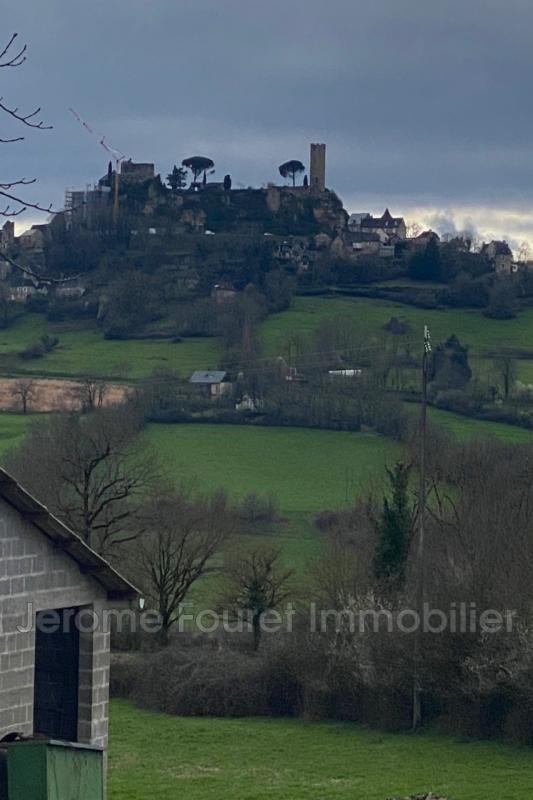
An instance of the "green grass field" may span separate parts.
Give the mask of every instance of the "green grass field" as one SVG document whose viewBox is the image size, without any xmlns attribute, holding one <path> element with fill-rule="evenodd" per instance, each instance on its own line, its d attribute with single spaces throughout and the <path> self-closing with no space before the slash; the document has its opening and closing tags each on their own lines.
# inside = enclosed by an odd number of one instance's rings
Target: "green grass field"
<svg viewBox="0 0 533 800">
<path fill-rule="evenodd" d="M 360 331 L 362 347 L 370 344 L 382 334 L 382 326 L 393 316 L 404 319 L 411 325 L 415 337 L 419 334 L 421 339 L 424 324 L 429 324 L 434 342 L 442 341 L 454 333 L 475 352 L 483 352 L 489 349 L 509 347 L 527 350 L 533 348 L 533 309 L 527 309 L 514 319 L 501 321 L 486 318 L 479 311 L 463 309 L 427 310 L 385 301 L 362 298 L 316 297 L 296 297 L 290 310 L 271 317 L 263 326 L 265 341 L 270 352 L 274 355 L 285 354 L 287 347 L 286 343 L 294 336 L 308 334 L 315 330 L 321 320 L 338 317 L 350 317 Z"/>
<path fill-rule="evenodd" d="M 27 415 L 4 413 L 0 412 L 0 454 L 11 447 L 15 446 L 21 439 L 25 433 L 30 422 L 35 419 L 35 415 Z"/>
<path fill-rule="evenodd" d="M 252 718 L 228 720 L 212 718 L 180 718 L 140 711 L 124 701 L 112 701 L 111 708 L 109 767 L 109 800 L 175 800 L 182 797 L 191 800 L 378 800 L 432 790 L 454 800 L 526 800 L 533 793 L 533 752 L 529 749 L 512 747 L 496 743 L 458 741 L 441 736 L 388 734 L 345 723 L 306 722 L 301 720 Z"/>
<path fill-rule="evenodd" d="M 219 353 L 216 341 L 212 339 L 187 339 L 175 344 L 170 340 L 131 340 L 127 341 L 107 340 L 96 326 L 77 327 L 69 323 L 50 324 L 42 315 L 27 314 L 8 329 L 0 331 L 0 371 L 4 374 L 27 372 L 37 375 L 70 376 L 89 374 L 118 378 L 137 378 L 150 374 L 155 367 L 173 370 L 186 377 L 196 369 L 208 369 L 217 366 Z M 33 360 L 23 360 L 16 354 L 45 334 L 59 337 L 59 346 L 44 358 Z"/>
<path fill-rule="evenodd" d="M 517 443 L 533 443 L 533 431 L 507 424 L 473 419 L 435 408 L 429 408 L 429 417 L 432 421 L 448 430 L 461 440 L 476 438 L 494 437 L 505 441 Z"/>
<path fill-rule="evenodd" d="M 283 512 L 314 512 L 322 509 L 346 506 L 373 474 L 380 475 L 386 463 L 391 463 L 400 451 L 396 444 L 378 435 L 310 429 L 189 424 L 173 425 L 156 424 L 148 427 L 147 440 L 174 479 L 196 479 L 200 488 L 226 488 L 233 497 L 241 497 L 251 492 L 277 495 Z"/>
</svg>

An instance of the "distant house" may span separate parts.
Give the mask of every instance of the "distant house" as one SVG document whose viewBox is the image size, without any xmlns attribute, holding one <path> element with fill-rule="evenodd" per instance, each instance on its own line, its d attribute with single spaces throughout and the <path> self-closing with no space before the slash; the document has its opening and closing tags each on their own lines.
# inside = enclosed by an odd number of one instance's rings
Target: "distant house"
<svg viewBox="0 0 533 800">
<path fill-rule="evenodd" d="M 238 291 L 232 284 L 226 283 L 222 283 L 213 285 L 211 292 L 211 298 L 218 304 L 223 304 L 234 299 L 238 295 Z"/>
<path fill-rule="evenodd" d="M 42 252 L 44 248 L 44 235 L 42 230 L 42 226 L 33 225 L 29 230 L 24 231 L 18 239 L 19 246 L 24 250 Z"/>
<path fill-rule="evenodd" d="M 230 392 L 232 388 L 232 384 L 230 380 L 227 372 L 216 370 L 212 371 L 196 370 L 191 376 L 189 383 L 196 387 L 207 395 L 213 398 L 217 398 Z"/>
<path fill-rule="evenodd" d="M 82 297 L 86 291 L 85 286 L 80 283 L 78 279 L 58 286 L 56 287 L 55 292 L 56 296 L 64 298 L 77 299 Z"/>
<path fill-rule="evenodd" d="M 516 267 L 513 262 L 513 254 L 507 242 L 494 240 L 487 244 L 483 245 L 481 252 L 490 262 L 494 271 L 501 274 L 510 274 L 516 271 Z"/>
<path fill-rule="evenodd" d="M 304 243 L 298 240 L 284 240 L 283 242 L 279 243 L 274 253 L 275 258 L 282 261 L 288 261 L 296 263 L 300 263 L 304 259 L 306 247 Z"/>
<path fill-rule="evenodd" d="M 356 231 L 361 229 L 361 224 L 364 219 L 372 218 L 369 212 L 359 212 L 357 213 L 353 213 L 349 216 L 348 223 L 348 228 L 351 230 Z"/>
<path fill-rule="evenodd" d="M 409 247 L 416 249 L 425 249 L 430 242 L 436 242 L 437 244 L 440 242 L 440 238 L 437 233 L 431 230 L 427 230 L 414 237 L 409 240 Z"/>
<path fill-rule="evenodd" d="M 355 231 L 349 235 L 354 254 L 379 254 L 381 246 L 381 241 L 379 236 L 375 233 L 366 233 L 359 231 Z"/>
<path fill-rule="evenodd" d="M 335 378 L 339 377 L 344 378 L 358 378 L 362 376 L 363 370 L 359 368 L 353 368 L 351 369 L 336 369 L 328 371 L 329 376 Z"/>
<path fill-rule="evenodd" d="M 11 287 L 9 294 L 9 300 L 18 303 L 24 303 L 28 298 L 37 294 L 47 295 L 49 290 L 45 287 L 40 288 L 29 282 L 27 283 Z"/>
<path fill-rule="evenodd" d="M 366 232 L 373 232 L 379 235 L 383 243 L 389 243 L 391 239 L 402 240 L 406 239 L 407 233 L 405 221 L 402 217 L 393 217 L 388 208 L 381 217 L 368 216 L 363 218 L 360 225 L 361 231 Z"/>
</svg>

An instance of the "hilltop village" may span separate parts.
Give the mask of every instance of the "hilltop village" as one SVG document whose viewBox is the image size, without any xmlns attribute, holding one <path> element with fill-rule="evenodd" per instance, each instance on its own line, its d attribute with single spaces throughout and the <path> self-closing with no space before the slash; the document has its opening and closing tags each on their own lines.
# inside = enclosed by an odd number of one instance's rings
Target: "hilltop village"
<svg viewBox="0 0 533 800">
<path fill-rule="evenodd" d="M 211 159 L 198 156 L 183 160 L 183 167 L 174 166 L 165 180 L 156 172 L 154 163 L 119 162 L 93 185 L 81 190 L 67 189 L 63 211 L 54 215 L 48 223 L 35 225 L 16 237 L 13 221 L 7 220 L 0 232 L 0 278 L 4 299 L 22 304 L 35 295 L 75 299 L 100 290 L 128 268 L 152 273 L 160 269 L 185 291 L 226 297 L 243 289 L 253 277 L 248 268 L 250 259 L 260 258 L 263 272 L 281 268 L 303 287 L 363 285 L 408 275 L 416 280 L 451 282 L 459 274 L 476 278 L 483 274 L 511 275 L 531 269 L 530 262 L 516 262 L 506 241 L 493 241 L 475 247 L 471 239 L 447 236 L 442 241 L 434 230 L 421 231 L 416 224 L 409 229 L 403 217 L 393 215 L 387 207 L 378 217 L 366 212 L 348 214 L 336 193 L 326 185 L 326 144 L 311 144 L 308 170 L 301 161 L 287 161 L 278 168 L 286 183 L 258 188 L 234 188 L 230 174 L 219 181 L 209 179 L 215 167 Z M 46 280 L 47 275 L 63 282 Z"/>
</svg>

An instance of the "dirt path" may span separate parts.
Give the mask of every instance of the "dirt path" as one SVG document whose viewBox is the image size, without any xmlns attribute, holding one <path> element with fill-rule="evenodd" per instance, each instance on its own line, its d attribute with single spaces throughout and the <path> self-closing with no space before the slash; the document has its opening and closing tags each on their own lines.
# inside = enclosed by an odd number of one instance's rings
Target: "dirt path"
<svg viewBox="0 0 533 800">
<path fill-rule="evenodd" d="M 20 394 L 17 390 L 24 384 L 32 383 L 28 396 L 27 405 L 27 413 L 72 410 L 79 410 L 83 402 L 83 397 L 87 397 L 91 388 L 84 384 L 75 380 L 21 377 L 17 378 L 0 378 L 0 411 L 22 411 L 22 399 Z M 114 405 L 124 402 L 131 387 L 120 384 L 106 383 L 101 405 Z"/>
</svg>

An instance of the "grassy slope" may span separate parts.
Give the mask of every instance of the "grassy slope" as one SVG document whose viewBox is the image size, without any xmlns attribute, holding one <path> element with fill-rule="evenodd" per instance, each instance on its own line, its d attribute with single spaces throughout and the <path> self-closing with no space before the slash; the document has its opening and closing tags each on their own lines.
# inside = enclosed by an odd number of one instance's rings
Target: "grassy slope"
<svg viewBox="0 0 533 800">
<path fill-rule="evenodd" d="M 414 333 L 422 332 L 424 324 L 429 324 L 434 342 L 440 341 L 454 333 L 475 351 L 483 351 L 488 348 L 511 347 L 526 349 L 533 347 L 533 309 L 528 309 L 512 320 L 502 321 L 488 319 L 478 311 L 461 309 L 427 310 L 379 300 L 356 298 L 296 297 L 290 311 L 275 315 L 268 320 L 264 326 L 265 337 L 269 350 L 273 353 L 284 352 L 283 345 L 291 336 L 313 332 L 320 320 L 340 316 L 350 316 L 361 331 L 362 342 L 366 343 L 382 333 L 382 327 L 393 315 L 410 322 Z"/>
<path fill-rule="evenodd" d="M 156 366 L 174 369 L 185 375 L 197 369 L 217 366 L 220 354 L 219 344 L 214 339 L 190 339 L 174 345 L 170 340 L 106 341 L 96 326 L 77 328 L 70 323 L 48 323 L 43 316 L 32 314 L 23 317 L 8 329 L 0 332 L 0 372 L 4 374 L 28 371 L 38 374 L 70 375 L 96 373 L 114 377 L 135 378 L 150 373 Z M 393 316 L 401 317 L 411 324 L 414 336 L 426 324 L 430 325 L 434 341 L 439 341 L 454 333 L 476 353 L 504 346 L 524 349 L 533 348 L 533 309 L 527 309 L 514 320 L 498 321 L 485 318 L 480 312 L 461 309 L 425 310 L 384 301 L 361 298 L 296 297 L 290 311 L 275 315 L 264 323 L 263 330 L 268 352 L 274 355 L 287 353 L 288 343 L 293 336 L 311 333 L 321 320 L 338 316 L 350 316 L 360 328 L 362 345 L 369 345 L 381 335 L 383 324 Z M 43 359 L 28 362 L 18 358 L 16 353 L 45 333 L 58 336 L 61 342 L 58 349 Z M 521 380 L 533 382 L 533 361 L 521 361 L 518 366 Z"/>
<path fill-rule="evenodd" d="M 460 439 L 465 440 L 473 438 L 494 437 L 510 442 L 533 443 L 533 431 L 502 423 L 493 422 L 473 419 L 435 408 L 430 408 L 429 413 L 432 421 L 444 427 Z"/>
<path fill-rule="evenodd" d="M 9 448 L 16 445 L 20 440 L 26 431 L 27 427 L 35 416 L 27 415 L 27 416 L 15 414 L 3 413 L 0 412 L 0 454 Z"/>
<path fill-rule="evenodd" d="M 327 507 L 332 508 L 344 506 L 361 486 L 367 483 L 372 474 L 381 472 L 384 464 L 391 461 L 399 450 L 395 444 L 378 435 L 295 428 L 267 428 L 244 426 L 190 425 L 151 425 L 147 435 L 148 440 L 174 476 L 180 478 L 196 477 L 200 486 L 212 488 L 225 487 L 232 495 L 241 497 L 250 492 L 277 495 L 283 512 L 314 512 Z"/>
<path fill-rule="evenodd" d="M 122 701 L 113 701 L 111 709 L 109 800 L 143 800 L 150 797 L 165 800 L 185 797 L 189 800 L 268 800 L 383 800 L 394 795 L 401 796 L 430 789 L 456 800 L 522 800 L 531 796 L 533 784 L 533 758 L 530 750 L 483 742 L 458 742 L 446 737 L 387 734 L 348 724 L 255 718 L 232 720 L 171 717 L 140 711 Z"/>
<path fill-rule="evenodd" d="M 216 342 L 211 339 L 189 339 L 173 344 L 171 340 L 138 340 L 126 341 L 106 340 L 99 329 L 95 326 L 81 328 L 64 323 L 50 324 L 43 316 L 31 314 L 20 319 L 10 328 L 0 331 L 0 369 L 1 373 L 31 372 L 38 375 L 51 375 L 68 376 L 87 373 L 114 377 L 135 378 L 148 374 L 156 367 L 175 370 L 187 377 L 194 369 L 211 368 L 217 365 L 219 356 Z M 44 358 L 28 361 L 20 358 L 15 354 L 46 333 L 58 337 L 60 341 L 58 348 Z"/>
</svg>

